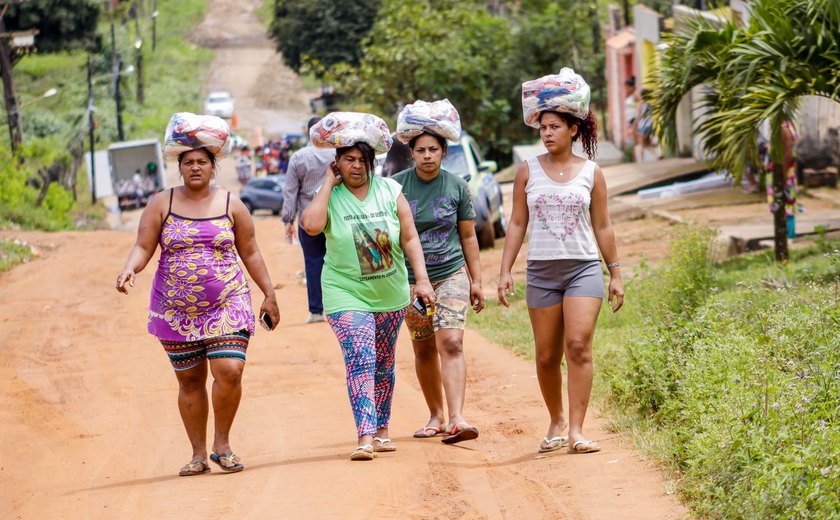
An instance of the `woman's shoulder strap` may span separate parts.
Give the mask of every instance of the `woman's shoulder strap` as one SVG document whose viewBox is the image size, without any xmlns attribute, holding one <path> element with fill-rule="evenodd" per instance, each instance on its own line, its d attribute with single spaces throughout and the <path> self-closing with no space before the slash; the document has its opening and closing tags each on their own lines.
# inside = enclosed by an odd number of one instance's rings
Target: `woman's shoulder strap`
<svg viewBox="0 0 840 520">
<path fill-rule="evenodd" d="M 167 218 L 172 211 L 172 206 L 175 189 L 174 187 L 170 189 L 170 191 L 169 204 L 167 214 Z"/>
</svg>

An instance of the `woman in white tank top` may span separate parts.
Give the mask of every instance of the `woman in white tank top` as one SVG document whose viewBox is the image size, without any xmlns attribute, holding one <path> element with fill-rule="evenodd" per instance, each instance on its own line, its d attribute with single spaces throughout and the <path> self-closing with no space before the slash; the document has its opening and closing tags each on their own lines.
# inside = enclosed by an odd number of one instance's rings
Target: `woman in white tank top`
<svg viewBox="0 0 840 520">
<path fill-rule="evenodd" d="M 589 90 L 582 78 L 568 68 L 558 74 L 523 84 L 523 105 L 527 124 L 539 128 L 542 141 L 548 152 L 523 163 L 518 168 L 514 183 L 513 205 L 503 251 L 497 297 L 503 305 L 510 306 L 507 296 L 515 294 L 511 269 L 522 245 L 526 230 L 530 230 L 528 249 L 528 278 L 526 298 L 535 339 L 537 374 L 542 394 L 550 415 L 550 425 L 538 451 L 547 453 L 568 446 L 569 453 L 592 453 L 600 450 L 598 444 L 583 437 L 582 429 L 592 386 L 592 338 L 604 294 L 600 256 L 606 262 L 610 276 L 608 297 L 614 313 L 623 305 L 623 289 L 613 229 L 607 206 L 607 190 L 604 175 L 596 163 L 572 154 L 572 142 L 579 140 L 590 159 L 594 156 L 597 137 L 597 123 L 589 108 Z M 569 415 L 564 412 L 561 394 L 561 359 L 566 353 L 568 372 Z"/>
</svg>

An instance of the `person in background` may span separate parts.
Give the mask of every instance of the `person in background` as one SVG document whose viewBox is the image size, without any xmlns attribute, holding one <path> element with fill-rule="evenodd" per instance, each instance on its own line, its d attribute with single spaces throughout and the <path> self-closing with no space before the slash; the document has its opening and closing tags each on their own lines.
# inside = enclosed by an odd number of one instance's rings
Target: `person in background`
<svg viewBox="0 0 840 520">
<path fill-rule="evenodd" d="M 657 152 L 653 141 L 654 137 L 654 131 L 651 105 L 645 98 L 649 90 L 643 88 L 637 97 L 638 114 L 634 122 L 634 138 L 635 142 L 634 153 L 635 162 L 642 163 L 657 161 Z"/>
<path fill-rule="evenodd" d="M 237 171 L 237 178 L 242 185 L 245 185 L 251 177 L 251 167 L 252 165 L 250 148 L 246 145 L 241 148 L 236 159 L 237 161 L 236 167 Z"/>
<path fill-rule="evenodd" d="M 635 141 L 635 122 L 638 111 L 638 104 L 635 86 L 636 86 L 635 76 L 631 76 L 624 82 L 625 90 L 624 114 L 627 139 L 625 143 L 625 149 L 631 151 L 628 153 L 633 153 Z"/>
<path fill-rule="evenodd" d="M 569 453 L 591 453 L 601 450 L 597 443 L 585 438 L 582 431 L 593 380 L 592 339 L 604 295 L 604 279 L 600 261 L 602 254 L 610 274 L 609 297 L 614 313 L 623 305 L 624 294 L 613 228 L 607 206 L 607 189 L 604 175 L 597 163 L 572 154 L 572 143 L 578 140 L 589 157 L 594 157 L 597 143 L 597 123 L 589 107 L 589 88 L 581 76 L 564 67 L 560 73 L 523 83 L 523 106 L 526 124 L 538 128 L 547 152 L 522 163 L 516 173 L 513 192 L 513 207 L 503 251 L 498 288 L 498 300 L 507 307 L 515 288 L 511 271 L 527 230 L 529 230 L 526 301 L 535 339 L 537 374 L 541 392 L 550 416 L 547 432 L 538 452 L 552 452 L 568 445 Z M 564 354 L 567 360 L 569 417 L 563 411 L 561 363 Z M 552 90 L 568 94 L 539 98 L 541 85 L 561 86 Z M 568 424 L 568 435 L 562 434 Z"/>
<path fill-rule="evenodd" d="M 338 113 L 327 116 L 332 123 L 347 124 L 364 119 L 367 125 L 379 123 L 384 131 L 378 138 L 354 136 L 355 142 L 339 139 L 342 144 L 335 152 L 335 162 L 325 169 L 321 188 L 301 216 L 302 229 L 310 235 L 325 234 L 327 251 L 322 278 L 326 317 L 342 348 L 347 372 L 347 388 L 356 424 L 358 445 L 350 460 L 372 460 L 378 452 L 391 452 L 397 449 L 390 439 L 388 429 L 395 378 L 395 345 L 409 299 L 409 285 L 405 261 L 407 257 L 416 276 L 415 295 L 427 306 L 435 305 L 435 295 L 426 273 L 422 250 L 408 203 L 402 194 L 400 185 L 391 179 L 372 176 L 376 147 L 384 152 L 390 144 L 390 134 L 383 120 L 366 114 Z M 391 243 L 391 265 L 369 261 L 362 250 L 370 251 L 367 243 L 375 243 L 375 229 L 387 232 Z M 309 135 L 330 132 L 316 124 Z"/>
<path fill-rule="evenodd" d="M 179 384 L 178 406 L 192 449 L 192 458 L 179 472 L 180 476 L 200 475 L 210 471 L 207 459 L 207 423 L 210 404 L 206 389 L 208 371 L 213 377 L 212 402 L 215 430 L 210 459 L 226 472 L 239 472 L 245 467 L 231 448 L 229 434 L 242 394 L 241 381 L 249 339 L 254 333 L 254 317 L 248 284 L 237 260 L 241 258 L 249 274 L 264 294 L 259 313 L 268 315 L 273 328 L 279 323 L 280 315 L 269 274 L 256 241 L 253 222 L 247 209 L 239 199 L 212 184 L 222 146 L 212 146 L 188 137 L 177 143 L 168 130 L 164 153 L 176 157 L 184 184 L 156 195 L 142 213 L 136 241 L 116 282 L 116 290 L 126 294 L 160 245 L 161 253 L 151 291 L 148 330 L 158 338 L 171 363 Z M 198 116 L 201 126 L 210 121 L 209 131 L 220 131 L 226 139 L 227 124 L 218 118 L 188 114 L 187 122 Z M 172 142 L 194 149 L 172 153 Z M 184 119 L 175 119 L 182 114 L 173 115 L 173 121 L 184 125 Z"/>
<path fill-rule="evenodd" d="M 412 152 L 408 145 L 403 143 L 396 139 L 387 154 L 382 169 L 382 177 L 390 177 L 409 168 L 413 165 L 413 161 Z"/>
<path fill-rule="evenodd" d="M 321 277 L 326 251 L 326 238 L 322 232 L 313 236 L 306 233 L 300 227 L 295 225 L 296 218 L 308 207 L 322 182 L 325 169 L 335 158 L 334 150 L 317 148 L 310 143 L 293 154 L 289 162 L 284 189 L 284 200 L 281 219 L 285 226 L 286 240 L 291 244 L 297 235 L 303 251 L 308 298 L 309 317 L 307 323 L 324 322 Z M 311 129 L 321 118 L 313 117 L 308 121 L 307 130 Z"/>
</svg>

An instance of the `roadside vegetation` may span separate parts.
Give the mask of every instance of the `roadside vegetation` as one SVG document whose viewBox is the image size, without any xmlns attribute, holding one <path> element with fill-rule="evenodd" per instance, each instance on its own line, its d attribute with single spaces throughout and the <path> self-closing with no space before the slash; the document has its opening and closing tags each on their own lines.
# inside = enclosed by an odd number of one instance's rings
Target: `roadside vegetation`
<svg viewBox="0 0 840 520">
<path fill-rule="evenodd" d="M 86 112 L 88 102 L 87 69 L 88 52 L 80 49 L 67 52 L 32 54 L 20 58 L 13 70 L 17 90 L 20 94 L 24 142 L 17 155 L 11 156 L 7 131 L 0 132 L 0 228 L 56 230 L 97 227 L 104 220 L 104 208 L 90 203 L 90 192 L 82 155 L 88 152 L 88 130 Z M 157 4 L 160 13 L 157 18 L 156 45 L 153 53 L 149 13 L 140 17 L 139 26 L 142 39 L 144 104 L 137 102 L 137 66 L 131 74 L 126 72 L 129 66 L 136 64 L 135 27 L 127 12 L 130 3 L 126 3 L 114 13 L 117 52 L 124 62 L 121 86 L 125 139 L 130 140 L 162 136 L 166 124 L 173 111 L 200 110 L 203 84 L 213 53 L 190 42 L 188 38 L 205 14 L 205 0 L 161 0 Z M 110 15 L 102 8 L 96 30 L 100 45 L 90 53 L 93 59 L 96 149 L 103 150 L 118 138 L 114 97 L 110 39 Z"/>
<path fill-rule="evenodd" d="M 6 272 L 18 264 L 26 262 L 35 254 L 28 244 L 20 240 L 8 241 L 0 240 L 0 273 Z"/>
<path fill-rule="evenodd" d="M 708 257 L 710 232 L 688 226 L 674 242 L 669 260 L 626 281 L 626 306 L 618 314 L 603 310 L 595 338 L 596 395 L 615 429 L 627 433 L 645 454 L 662 462 L 675 480 L 680 497 L 702 518 L 837 518 L 840 510 L 840 465 L 835 454 L 840 441 L 840 272 L 840 242 L 821 238 L 814 247 L 794 251 L 787 265 L 776 264 L 771 250 L 714 264 Z M 511 310 L 506 311 L 496 302 L 472 321 L 483 333 L 528 358 L 533 358 L 533 343 L 521 281 Z"/>
</svg>

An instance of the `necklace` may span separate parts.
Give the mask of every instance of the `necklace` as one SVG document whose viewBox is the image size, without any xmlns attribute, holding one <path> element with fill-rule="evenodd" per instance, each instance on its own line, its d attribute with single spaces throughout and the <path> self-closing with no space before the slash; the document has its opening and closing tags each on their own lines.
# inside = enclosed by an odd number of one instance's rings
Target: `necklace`
<svg viewBox="0 0 840 520">
<path fill-rule="evenodd" d="M 553 166 L 555 163 L 552 161 L 551 154 L 548 154 L 547 157 L 549 164 Z M 565 175 L 563 168 L 558 166 L 560 168 L 559 175 L 561 177 Z"/>
</svg>

